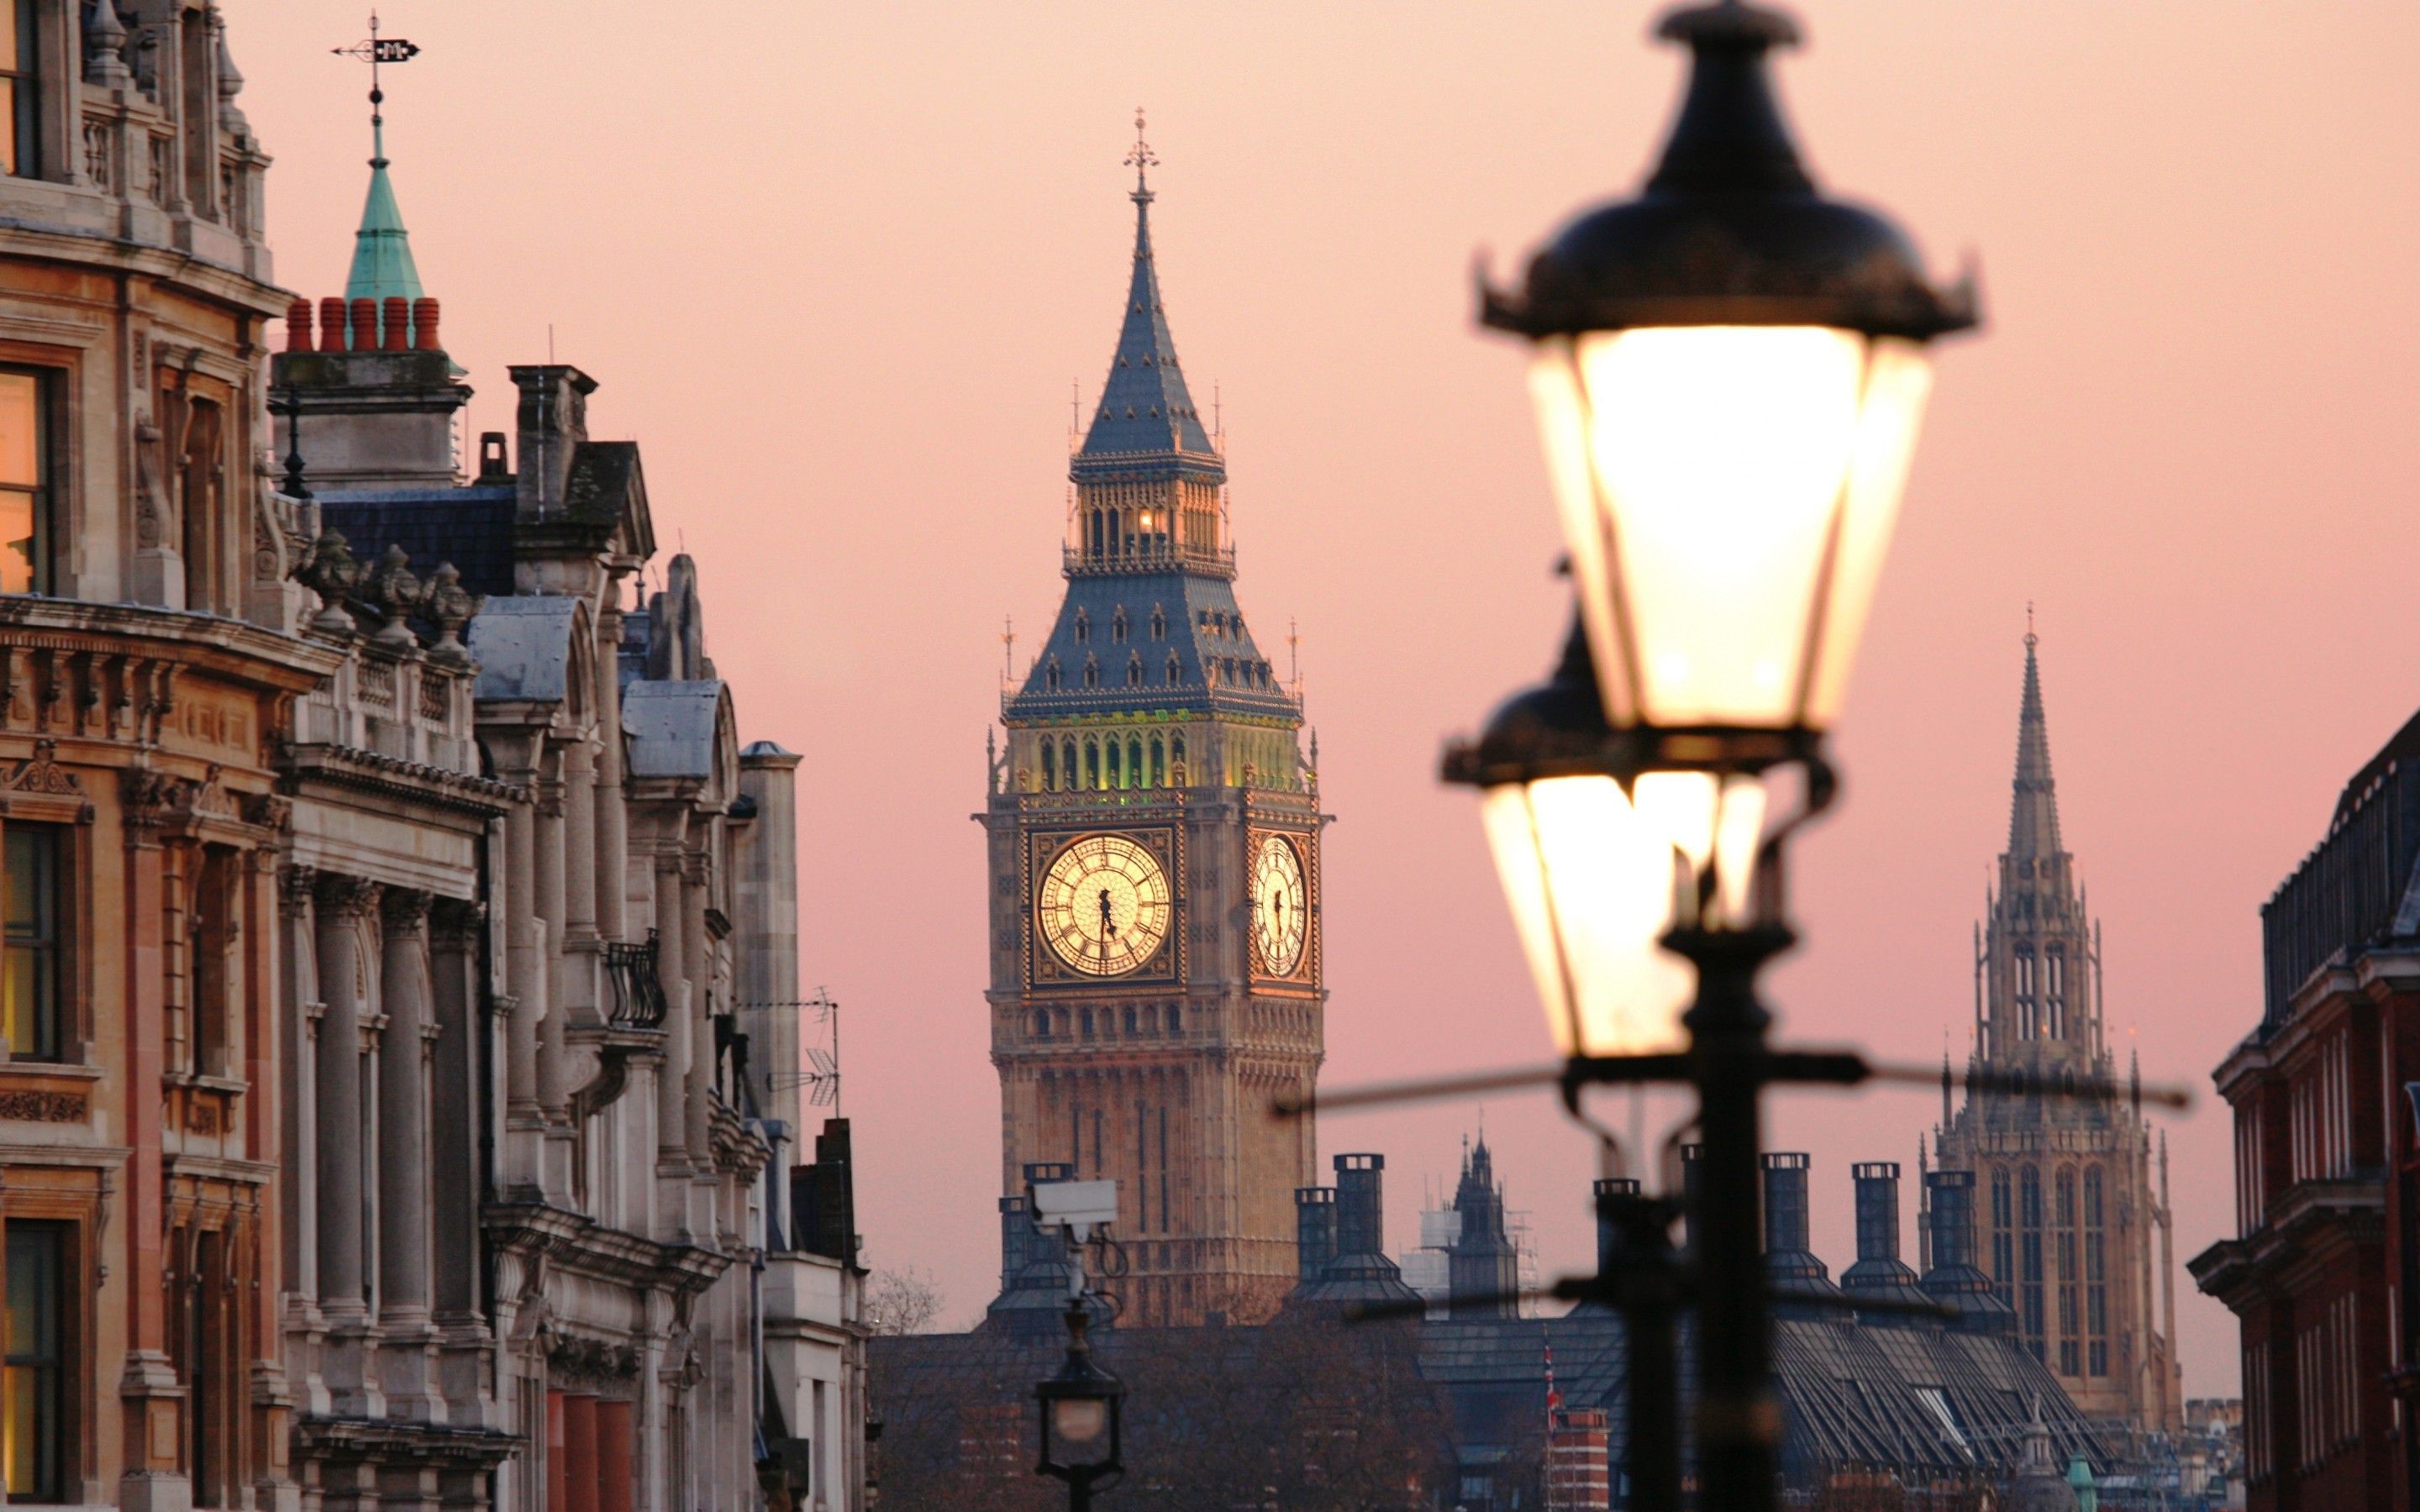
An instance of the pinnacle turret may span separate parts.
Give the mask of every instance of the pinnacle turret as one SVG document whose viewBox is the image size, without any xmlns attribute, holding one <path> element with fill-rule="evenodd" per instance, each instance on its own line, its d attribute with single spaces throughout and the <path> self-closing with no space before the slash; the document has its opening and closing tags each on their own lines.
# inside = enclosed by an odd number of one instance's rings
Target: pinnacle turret
<svg viewBox="0 0 2420 1512">
<path fill-rule="evenodd" d="M 2038 637 L 2029 629 L 2024 639 L 2025 656 L 2008 850 L 2011 857 L 2048 858 L 2063 851 L 2036 651 Z"/>
<path fill-rule="evenodd" d="M 1184 454 L 1205 458 L 1216 455 L 1185 381 L 1162 302 L 1150 232 L 1149 210 L 1156 196 L 1148 187 L 1145 170 L 1157 161 L 1140 136 L 1141 118 L 1138 113 L 1138 143 L 1126 162 L 1137 169 L 1137 185 L 1130 196 L 1136 207 L 1136 231 L 1130 284 L 1117 345 L 1101 394 L 1078 455 L 1079 458 L 1114 457 L 1128 461 L 1139 455 Z"/>
</svg>

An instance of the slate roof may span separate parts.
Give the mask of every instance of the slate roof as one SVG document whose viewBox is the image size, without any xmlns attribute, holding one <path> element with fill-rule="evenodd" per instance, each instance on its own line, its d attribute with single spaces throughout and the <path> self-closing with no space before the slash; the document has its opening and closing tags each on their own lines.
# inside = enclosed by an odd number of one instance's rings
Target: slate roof
<svg viewBox="0 0 2420 1512">
<path fill-rule="evenodd" d="M 1055 624 L 1019 692 L 1010 699 L 1005 713 L 1011 723 L 1059 719 L 1142 708 L 1190 713 L 1217 712 L 1300 719 L 1300 704 L 1280 683 L 1280 673 L 1249 633 L 1231 583 L 1218 576 L 1172 570 L 1153 573 L 1071 577 Z M 1114 627 L 1122 609 L 1128 626 L 1125 642 L 1117 642 Z M 1155 611 L 1162 617 L 1164 639 L 1152 638 Z M 1140 685 L 1129 684 L 1129 668 L 1140 667 Z M 1095 686 L 1085 686 L 1086 666 L 1095 669 Z M 1173 681 L 1168 668 L 1172 654 L 1177 661 Z"/>
<path fill-rule="evenodd" d="M 725 698 L 725 685 L 717 679 L 674 681 L 637 680 L 623 687 L 621 706 L 623 731 L 628 738 L 628 769 L 633 777 L 712 778 L 715 768 L 717 733 Z"/>
<path fill-rule="evenodd" d="M 467 649 L 480 670 L 473 696 L 479 701 L 503 700 L 558 701 L 568 697 L 572 635 L 579 600 L 558 594 L 492 597 L 470 623 L 465 633 Z"/>
<path fill-rule="evenodd" d="M 331 490 L 317 495 L 324 526 L 341 532 L 357 558 L 374 563 L 389 544 L 401 545 L 411 558 L 411 570 L 424 580 L 441 563 L 451 562 L 461 574 L 461 587 L 494 598 L 513 594 L 513 533 L 518 490 L 511 484 L 448 487 Z"/>
<path fill-rule="evenodd" d="M 1114 458 L 1125 463 L 1141 455 L 1173 457 L 1180 453 L 1215 460 L 1215 449 L 1201 421 L 1182 372 L 1162 301 L 1150 237 L 1148 212 L 1155 196 L 1140 179 L 1132 197 L 1137 208 L 1133 268 L 1116 350 L 1078 460 L 1079 464 Z"/>
</svg>

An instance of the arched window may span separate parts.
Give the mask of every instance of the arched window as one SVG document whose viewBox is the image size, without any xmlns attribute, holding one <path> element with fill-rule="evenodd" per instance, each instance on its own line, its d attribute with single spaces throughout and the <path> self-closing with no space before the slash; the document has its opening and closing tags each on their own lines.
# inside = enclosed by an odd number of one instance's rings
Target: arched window
<svg viewBox="0 0 2420 1512">
<path fill-rule="evenodd" d="M 1125 787 L 1121 744 L 1114 735 L 1107 741 L 1107 787 L 1113 789 Z"/>
<path fill-rule="evenodd" d="M 2014 1007 L 2019 1025 L 2019 1038 L 2028 1040 L 2040 1037 L 2040 1031 L 2036 986 L 2035 957 L 2029 947 L 2019 947 L 2015 951 L 2012 964 L 2014 979 Z"/>
<path fill-rule="evenodd" d="M 1182 1033 L 1182 1023 L 1181 1009 L 1179 1005 L 1169 1004 L 1166 1011 L 1168 1033 L 1172 1036 Z"/>
<path fill-rule="evenodd" d="M 1083 684 L 1087 688 L 1098 687 L 1098 659 L 1088 656 L 1083 671 Z"/>
<path fill-rule="evenodd" d="M 2077 1228 L 2078 1208 L 2076 1172 L 2073 1166 L 2061 1166 L 2055 1176 L 2057 1275 L 2058 1370 L 2071 1376 L 2082 1374 L 2080 1263 Z"/>
<path fill-rule="evenodd" d="M 1124 1011 L 1124 1031 L 1129 1038 L 1138 1034 L 1138 1011 L 1134 1006 L 1128 1006 Z"/>
<path fill-rule="evenodd" d="M 1151 619 L 1151 639 L 1156 641 L 1164 640 L 1166 632 L 1166 618 L 1163 610 L 1156 607 Z"/>
<path fill-rule="evenodd" d="M 1128 620 L 1122 606 L 1115 612 L 1112 624 L 1113 643 L 1125 644 L 1128 638 Z"/>
<path fill-rule="evenodd" d="M 1055 790 L 1057 783 L 1056 745 L 1047 740 L 1042 745 L 1041 757 L 1043 786 L 1046 792 Z"/>
<path fill-rule="evenodd" d="M 1103 554 L 1105 543 L 1105 530 L 1103 513 L 1095 508 L 1090 514 L 1090 553 L 1096 557 Z"/>
<path fill-rule="evenodd" d="M 2048 1026 L 2048 1034 L 2053 1038 L 2064 1038 L 2067 1032 L 2064 978 L 2064 953 L 2061 947 L 2053 945 L 2046 948 L 2044 954 L 2044 985 L 2045 1015 Z"/>
<path fill-rule="evenodd" d="M 2046 1315 L 2043 1196 L 2039 1168 L 2029 1164 L 2021 1168 L 2019 1180 L 2020 1261 L 2019 1313 L 2024 1344 L 2037 1359 L 2046 1361 L 2045 1330 Z"/>
<path fill-rule="evenodd" d="M 2102 1167 L 2096 1165 L 2086 1166 L 2083 1179 L 2084 1261 L 2087 1374 L 2104 1378 L 2109 1372 L 2108 1304 L 2106 1279 L 2105 1214 Z"/>
<path fill-rule="evenodd" d="M 1171 687 L 1180 685 L 1183 680 L 1183 666 L 1179 656 L 1171 652 L 1167 663 L 1166 679 L 1167 684 Z"/>
<path fill-rule="evenodd" d="M 1077 643 L 1080 644 L 1089 643 L 1090 628 L 1089 618 L 1086 611 L 1079 609 L 1074 620 L 1074 633 Z"/>
<path fill-rule="evenodd" d="M 1047 1010 L 1036 1011 L 1033 1022 L 1033 1032 L 1037 1038 L 1047 1038 L 1050 1032 L 1050 1015 Z"/>
<path fill-rule="evenodd" d="M 2001 1301 L 2012 1310 L 2016 1307 L 2016 1287 L 2014 1205 L 2010 1174 L 2005 1166 L 1993 1169 L 1991 1177 L 1992 1233 L 1992 1277 Z"/>
<path fill-rule="evenodd" d="M 1096 1034 L 1094 1010 L 1086 1009 L 1082 1011 L 1082 1033 L 1084 1038 L 1091 1039 Z"/>
<path fill-rule="evenodd" d="M 1071 792 L 1079 786 L 1077 749 L 1072 738 L 1063 743 L 1062 755 L 1063 786 Z"/>
<path fill-rule="evenodd" d="M 1055 657 L 1047 664 L 1045 674 L 1047 687 L 1049 690 L 1056 691 L 1061 687 L 1061 669 Z"/>
<path fill-rule="evenodd" d="M 1084 745 L 1085 788 L 1097 790 L 1103 786 L 1099 751 L 1096 742 L 1088 737 Z"/>
<path fill-rule="evenodd" d="M 1127 769 L 1130 775 L 1130 785 L 1140 788 L 1144 786 L 1143 746 L 1139 736 L 1129 736 L 1127 743 Z"/>
<path fill-rule="evenodd" d="M 1171 736 L 1170 756 L 1172 779 L 1181 783 L 1186 779 L 1187 763 L 1185 737 L 1180 733 Z"/>
<path fill-rule="evenodd" d="M 1156 733 L 1151 740 L 1150 785 L 1155 788 L 1165 786 L 1166 780 L 1165 748 L 1163 739 Z"/>
<path fill-rule="evenodd" d="M 1138 653 L 1130 658 L 1127 670 L 1127 686 L 1140 688 L 1144 683 L 1144 667 Z"/>
</svg>

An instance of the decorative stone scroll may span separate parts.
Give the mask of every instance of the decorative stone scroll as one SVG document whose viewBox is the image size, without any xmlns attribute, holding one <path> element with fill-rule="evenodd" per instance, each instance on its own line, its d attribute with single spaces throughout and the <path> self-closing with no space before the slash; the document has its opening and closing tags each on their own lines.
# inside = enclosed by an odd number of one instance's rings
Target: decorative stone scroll
<svg viewBox="0 0 2420 1512">
<path fill-rule="evenodd" d="M 85 793 L 81 779 L 74 772 L 58 764 L 54 759 L 56 744 L 53 739 L 43 738 L 36 741 L 34 754 L 0 779 L 0 791 L 52 795 L 83 797 Z"/>
</svg>

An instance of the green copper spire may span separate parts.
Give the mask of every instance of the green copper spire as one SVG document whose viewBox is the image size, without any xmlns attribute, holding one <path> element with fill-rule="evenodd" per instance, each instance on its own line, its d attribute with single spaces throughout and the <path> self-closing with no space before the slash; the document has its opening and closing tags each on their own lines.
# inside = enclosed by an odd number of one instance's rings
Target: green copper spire
<svg viewBox="0 0 2420 1512">
<path fill-rule="evenodd" d="M 354 47 L 335 50 L 336 54 L 367 61 L 372 68 L 373 155 L 369 162 L 372 172 L 346 289 L 347 300 L 400 298 L 416 301 L 425 294 L 387 170 L 390 165 L 383 147 L 382 90 L 377 71 L 381 64 L 407 62 L 419 49 L 404 39 L 380 38 L 376 12 L 372 12 L 369 39 Z"/>
</svg>

